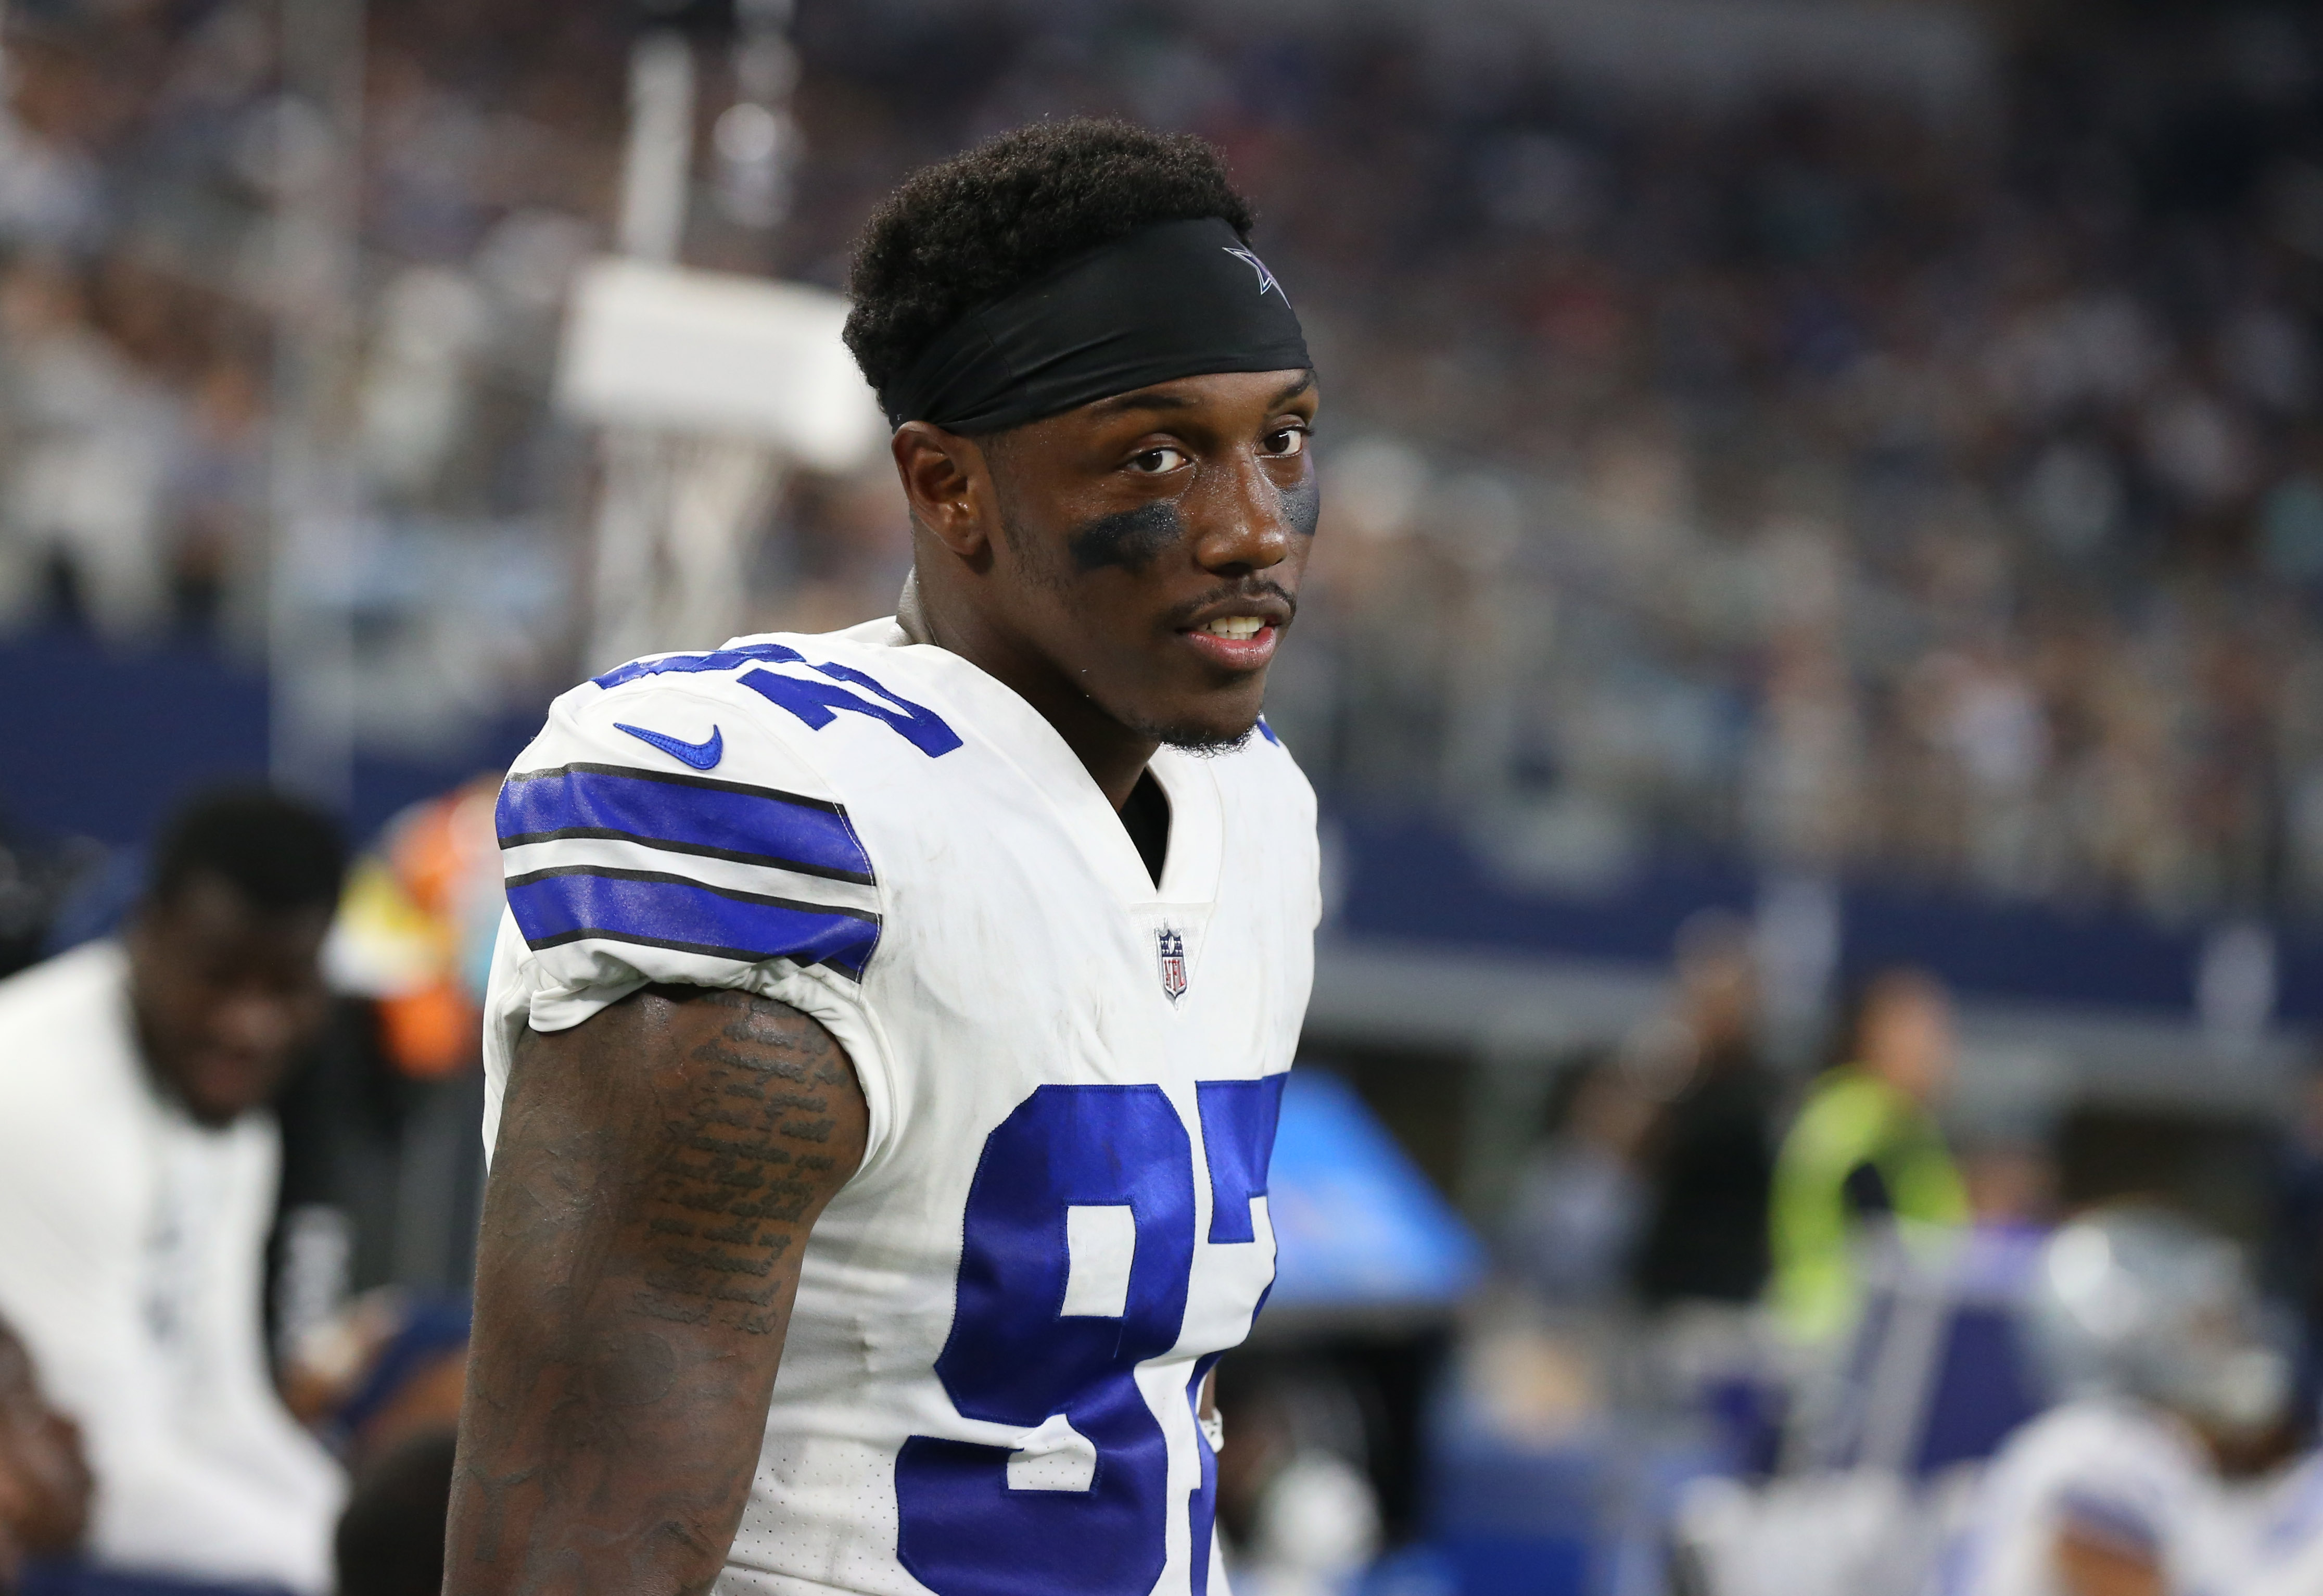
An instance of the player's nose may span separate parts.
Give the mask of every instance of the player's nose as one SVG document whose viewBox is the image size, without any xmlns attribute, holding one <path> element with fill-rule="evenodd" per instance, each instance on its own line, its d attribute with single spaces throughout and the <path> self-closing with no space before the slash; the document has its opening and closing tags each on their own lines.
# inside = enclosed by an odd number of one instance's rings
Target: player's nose
<svg viewBox="0 0 2323 1596">
<path fill-rule="evenodd" d="M 1239 453 L 1206 475 L 1193 507 L 1193 555 L 1210 573 L 1231 576 L 1268 569 L 1288 558 L 1294 533 L 1283 494 L 1254 454 Z"/>
</svg>

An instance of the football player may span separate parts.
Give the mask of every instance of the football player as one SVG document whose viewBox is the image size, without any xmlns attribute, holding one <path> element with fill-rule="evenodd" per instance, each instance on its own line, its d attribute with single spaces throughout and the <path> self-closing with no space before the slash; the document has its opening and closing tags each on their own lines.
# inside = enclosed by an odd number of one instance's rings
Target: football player
<svg viewBox="0 0 2323 1596">
<path fill-rule="evenodd" d="M 870 223 L 855 260 L 849 342 L 893 422 L 893 454 L 914 530 L 914 575 L 897 616 L 826 636 L 767 635 L 623 665 L 563 696 L 507 781 L 498 809 L 510 902 L 487 1006 L 491 1173 L 446 1587 L 455 1596 L 537 1590 L 1137 1596 L 1216 1589 L 1214 1426 L 1201 1395 L 1214 1359 L 1244 1338 L 1273 1277 L 1264 1188 L 1276 1114 L 1308 995 L 1319 896 L 1312 791 L 1260 717 L 1269 665 L 1293 615 L 1318 508 L 1308 445 L 1318 391 L 1299 322 L 1213 150 L 1113 124 L 1070 121 L 1017 132 L 913 177 Z"/>
<path fill-rule="evenodd" d="M 2245 1596 L 2254 1590 L 2249 1537 L 2226 1507 L 2217 1458 L 2245 1449 L 2277 1420 L 2289 1389 L 2289 1361 L 2269 1343 L 2253 1289 L 2236 1247 L 2162 1210 L 2128 1206 L 2095 1211 L 2061 1228 L 2045 1243 L 2030 1298 L 2032 1336 L 2068 1399 L 2017 1431 L 1988 1467 L 1933 1587 L 1937 1596 Z"/>
</svg>

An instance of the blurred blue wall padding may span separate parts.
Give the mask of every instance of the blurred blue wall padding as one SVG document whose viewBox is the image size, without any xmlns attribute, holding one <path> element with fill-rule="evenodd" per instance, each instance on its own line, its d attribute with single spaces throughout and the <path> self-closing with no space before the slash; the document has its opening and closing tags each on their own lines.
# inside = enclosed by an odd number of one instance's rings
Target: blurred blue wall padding
<svg viewBox="0 0 2323 1596">
<path fill-rule="evenodd" d="M 81 631 L 57 629 L 0 644 L 0 809 L 19 826 L 52 833 L 91 836 L 115 845 L 144 840 L 173 803 L 206 783 L 262 775 L 267 766 L 267 693 L 262 673 L 234 665 L 215 650 L 167 643 L 130 654 L 108 649 Z"/>
<path fill-rule="evenodd" d="M 1339 930 L 1355 936 L 1661 963 L 1685 918 L 1707 906 L 1749 913 L 1759 880 L 1737 862 L 1706 858 L 1658 860 L 1602 892 L 1530 888 L 1509 880 L 1449 827 L 1423 819 L 1341 816 L 1346 890 Z M 1988 996 L 2183 1014 L 2190 1013 L 2208 924 L 2166 927 L 2133 913 L 2092 905 L 2084 912 L 2027 900 L 1997 901 L 1853 879 L 1841 886 L 1845 968 L 1864 971 L 1899 962 L 1926 966 L 1961 991 Z M 2277 1015 L 2291 1023 L 2323 1022 L 2323 927 L 2292 922 L 2275 925 Z"/>
<path fill-rule="evenodd" d="M 59 628 L 0 643 L 0 821 L 50 837 L 86 836 L 116 846 L 145 842 L 173 807 L 193 791 L 215 782 L 263 777 L 268 765 L 268 690 L 263 674 L 213 648 L 166 642 L 134 653 L 108 648 L 80 630 Z M 462 745 L 428 757 L 358 756 L 348 830 L 359 841 L 409 803 L 449 788 L 481 769 L 503 767 L 539 728 L 546 706 L 510 715 Z"/>
</svg>

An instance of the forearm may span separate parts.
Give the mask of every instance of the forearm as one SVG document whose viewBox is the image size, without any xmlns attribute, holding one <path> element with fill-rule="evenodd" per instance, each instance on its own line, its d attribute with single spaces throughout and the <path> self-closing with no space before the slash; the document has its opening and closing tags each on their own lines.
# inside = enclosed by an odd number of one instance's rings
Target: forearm
<svg viewBox="0 0 2323 1596">
<path fill-rule="evenodd" d="M 698 1591 L 717 1577 L 749 1491 L 805 1237 L 815 1215 L 861 1158 L 862 1102 L 846 1058 L 814 1023 L 767 1000 L 700 991 L 641 994 L 566 1034 L 528 1038 L 517 1055 L 483 1216 L 475 1331 L 448 1546 L 447 1596 Z"/>
</svg>

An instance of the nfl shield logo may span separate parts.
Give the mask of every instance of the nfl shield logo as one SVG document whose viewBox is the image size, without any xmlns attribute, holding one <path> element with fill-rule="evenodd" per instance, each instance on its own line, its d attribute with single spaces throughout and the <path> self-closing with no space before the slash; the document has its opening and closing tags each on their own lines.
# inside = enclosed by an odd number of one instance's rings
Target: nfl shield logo
<svg viewBox="0 0 2323 1596">
<path fill-rule="evenodd" d="M 1162 985 L 1165 994 L 1173 1003 L 1184 995 L 1188 985 L 1187 968 L 1182 937 L 1176 930 L 1165 927 L 1157 931 L 1157 948 Z"/>
</svg>

